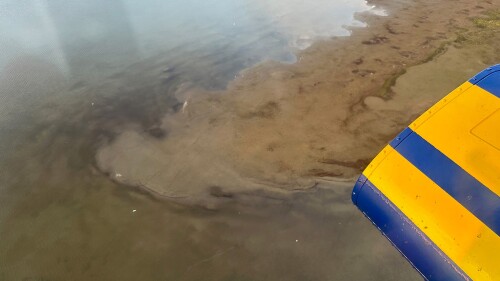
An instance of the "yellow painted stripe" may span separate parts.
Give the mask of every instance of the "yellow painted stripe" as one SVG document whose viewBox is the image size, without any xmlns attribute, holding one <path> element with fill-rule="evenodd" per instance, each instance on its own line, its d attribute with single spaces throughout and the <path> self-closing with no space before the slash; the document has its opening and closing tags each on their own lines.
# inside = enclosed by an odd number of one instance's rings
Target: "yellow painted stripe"
<svg viewBox="0 0 500 281">
<path fill-rule="evenodd" d="M 467 81 L 455 89 L 439 101 L 436 103 L 423 114 L 421 115 L 410 125 L 413 130 L 422 124 L 442 108 L 451 102 L 457 97 L 470 88 L 474 85 Z"/>
<path fill-rule="evenodd" d="M 490 143 L 484 139 L 500 139 L 500 123 L 490 122 L 483 122 L 482 130 L 490 130 L 483 140 L 471 131 L 500 108 L 500 99 L 488 92 L 477 86 L 464 84 L 465 91 L 454 91 L 434 107 L 425 113 L 409 126 L 416 132 L 472 176 L 495 193 L 500 197 L 500 150 Z M 484 125 L 491 126 L 491 128 L 484 128 Z"/>
<path fill-rule="evenodd" d="M 373 165 L 369 167 L 362 173 L 418 227 L 452 260 L 467 274 L 474 280 L 500 280 L 500 265 L 499 261 L 500 245 L 500 237 L 498 236 L 472 214 L 391 147 L 387 146 L 374 160 Z"/>
</svg>

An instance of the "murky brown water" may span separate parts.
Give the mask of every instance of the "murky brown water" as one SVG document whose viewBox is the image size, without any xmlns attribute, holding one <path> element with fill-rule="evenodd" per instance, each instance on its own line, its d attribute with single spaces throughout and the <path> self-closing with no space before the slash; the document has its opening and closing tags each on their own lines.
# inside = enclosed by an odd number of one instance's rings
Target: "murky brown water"
<svg viewBox="0 0 500 281">
<path fill-rule="evenodd" d="M 36 118 L 27 121 L 32 125 L 25 128 L 25 138 L 13 140 L 6 148 L 13 152 L 2 154 L 13 157 L 3 161 L 1 172 L 2 192 L 0 199 L 0 280 L 341 280 L 353 278 L 366 279 L 402 279 L 415 274 L 410 267 L 389 244 L 350 203 L 351 184 L 325 184 L 326 189 L 319 188 L 307 192 L 272 196 L 256 193 L 229 198 L 215 209 L 187 206 L 154 197 L 136 188 L 115 184 L 92 166 L 92 143 L 86 142 L 103 132 L 98 129 L 92 130 L 91 121 L 75 128 L 71 115 L 67 112 L 68 123 L 44 122 L 37 123 Z"/>
<path fill-rule="evenodd" d="M 326 190 L 319 189 L 282 198 L 270 198 L 257 195 L 241 196 L 229 201 L 216 210 L 182 206 L 156 199 L 135 189 L 113 185 L 104 177 L 83 172 L 72 173 L 61 168 L 69 178 L 55 175 L 41 175 L 32 182 L 36 189 L 26 190 L 22 197 L 6 208 L 8 215 L 2 218 L 1 247 L 2 280 L 343 280 L 347 279 L 368 280 L 407 279 L 415 275 L 411 268 L 355 209 L 349 202 L 350 184 Z"/>
<path fill-rule="evenodd" d="M 127 13 L 112 18 L 112 25 L 127 25 L 121 29 L 101 28 L 99 20 L 87 22 L 79 38 L 47 47 L 43 38 L 35 36 L 37 21 L 16 22 L 16 13 L 25 9 L 41 17 L 45 34 L 52 39 L 68 35 L 79 21 L 64 18 L 64 11 L 45 1 L 27 1 L 15 10 L 10 2 L 0 8 L 13 14 L 9 27 L 20 25 L 20 31 L 0 33 L 9 47 L 2 58 L 0 144 L 0 280 L 361 280 L 411 280 L 419 277 L 410 266 L 350 203 L 351 183 L 321 183 L 309 191 L 274 194 L 255 192 L 232 195 L 218 194 L 221 203 L 216 206 L 189 206 L 158 198 L 137 188 L 120 185 L 112 181 L 95 167 L 95 150 L 102 142 L 110 140 L 125 127 L 134 126 L 157 138 L 168 137 L 168 133 L 158 128 L 158 121 L 164 113 L 177 111 L 182 106 L 173 94 L 181 87 L 221 88 L 240 70 L 264 59 L 293 60 L 293 51 L 306 46 L 318 36 L 347 33 L 340 25 L 352 23 L 352 12 L 368 10 L 366 3 L 320 1 L 317 5 L 307 5 L 306 17 L 297 22 L 293 15 L 305 7 L 299 0 L 289 5 L 224 1 L 225 5 L 212 3 L 201 5 L 210 12 L 196 12 L 191 18 L 204 18 L 190 23 L 194 26 L 212 22 L 204 38 L 216 37 L 204 45 L 196 45 L 197 36 L 186 33 L 177 41 L 157 39 L 174 26 L 165 21 L 145 21 L 145 16 L 129 15 L 138 8 L 128 1 L 102 9 L 109 12 L 118 7 Z M 154 2 L 148 9 L 149 17 L 158 19 L 171 5 Z M 94 43 L 113 32 L 117 33 L 108 46 L 91 50 Z M 78 9 L 92 9 L 84 5 L 80 7 L 65 6 L 77 19 L 82 17 Z M 115 54 L 109 51 L 124 42 L 137 42 Z M 316 16 L 318 9 L 335 12 L 337 20 L 328 22 L 329 12 Z M 243 22 L 243 28 L 230 32 L 220 31 Z M 181 10 L 186 12 L 199 3 L 191 1 Z M 242 7 L 250 9 L 249 15 L 241 12 Z M 52 10 L 52 19 L 42 12 Z M 57 32 L 50 28 L 67 25 Z M 184 19 L 172 23 L 187 25 Z M 319 23 L 324 23 L 324 28 L 314 29 Z M 124 29 L 133 30 L 130 34 L 121 33 Z M 97 12 L 96 19 L 107 18 Z M 224 17 L 224 23 L 213 22 Z M 140 41 L 132 34 L 141 34 Z M 61 49 L 68 57 L 60 56 Z M 236 15 L 226 20 L 225 15 Z"/>
</svg>

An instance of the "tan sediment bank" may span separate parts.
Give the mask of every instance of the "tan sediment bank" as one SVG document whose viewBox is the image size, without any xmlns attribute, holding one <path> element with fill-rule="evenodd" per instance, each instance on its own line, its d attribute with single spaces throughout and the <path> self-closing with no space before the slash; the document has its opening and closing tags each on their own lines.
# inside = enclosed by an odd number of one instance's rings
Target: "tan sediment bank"
<svg viewBox="0 0 500 281">
<path fill-rule="evenodd" d="M 188 202 L 203 202 L 231 197 L 243 192 L 258 190 L 280 192 L 310 188 L 321 178 L 341 180 L 354 178 L 385 144 L 425 109 L 476 72 L 499 59 L 498 45 L 491 36 L 477 37 L 482 31 L 497 27 L 482 27 L 479 22 L 471 20 L 499 7 L 491 1 L 435 1 L 427 0 L 405 1 L 370 1 L 389 11 L 390 16 L 384 17 L 365 14 L 357 15 L 370 26 L 354 29 L 350 37 L 335 38 L 317 43 L 298 54 L 298 62 L 290 65 L 273 62 L 266 62 L 244 71 L 222 92 L 211 92 L 189 89 L 179 92 L 179 98 L 186 101 L 180 112 L 166 115 L 161 126 L 169 135 L 161 140 L 142 133 L 131 125 L 112 142 L 100 148 L 96 157 L 99 167 L 119 182 L 142 187 L 160 195 Z M 499 32 L 491 32 L 497 38 Z"/>
</svg>

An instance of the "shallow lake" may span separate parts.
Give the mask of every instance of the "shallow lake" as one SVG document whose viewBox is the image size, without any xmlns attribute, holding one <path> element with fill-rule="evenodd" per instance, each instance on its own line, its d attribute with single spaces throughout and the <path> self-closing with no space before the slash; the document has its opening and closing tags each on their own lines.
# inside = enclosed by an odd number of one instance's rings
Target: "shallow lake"
<svg viewBox="0 0 500 281">
<path fill-rule="evenodd" d="M 355 14 L 360 12 L 383 13 L 363 1 L 334 0 L 302 1 L 189 0 L 179 1 L 115 1 L 7 0 L 0 5 L 0 280 L 369 280 L 407 279 L 416 275 L 408 264 L 350 203 L 351 183 L 322 183 L 315 190 L 274 197 L 256 193 L 239 196 L 215 208 L 187 205 L 159 198 L 137 188 L 118 184 L 97 169 L 95 163 L 95 150 L 104 140 L 112 140 L 122 127 L 135 123 L 153 136 L 164 137 L 165 132 L 157 129 L 157 122 L 165 113 L 178 110 L 182 104 L 174 94 L 185 86 L 222 90 L 241 70 L 267 60 L 294 63 L 296 53 L 318 40 L 326 40 L 332 36 L 349 36 L 349 27 L 364 27 L 364 23 L 355 20 Z"/>
</svg>

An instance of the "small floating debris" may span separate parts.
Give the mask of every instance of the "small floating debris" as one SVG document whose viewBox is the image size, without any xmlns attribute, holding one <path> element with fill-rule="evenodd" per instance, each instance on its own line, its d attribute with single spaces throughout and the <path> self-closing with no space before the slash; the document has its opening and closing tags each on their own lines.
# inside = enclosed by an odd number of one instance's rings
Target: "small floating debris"
<svg viewBox="0 0 500 281">
<path fill-rule="evenodd" d="M 162 72 L 164 73 L 168 73 L 173 71 L 175 69 L 172 67 L 167 67 L 163 69 Z"/>
<path fill-rule="evenodd" d="M 119 173 L 116 173 L 115 176 L 117 178 L 119 178 L 123 176 Z"/>
<path fill-rule="evenodd" d="M 136 209 L 134 209 L 133 208 L 132 213 L 135 213 L 136 211 Z"/>
<path fill-rule="evenodd" d="M 184 113 L 186 108 L 188 104 L 188 100 L 186 100 L 183 104 L 182 108 L 182 112 Z"/>
<path fill-rule="evenodd" d="M 300 240 L 296 239 L 295 242 L 298 242 Z"/>
</svg>

